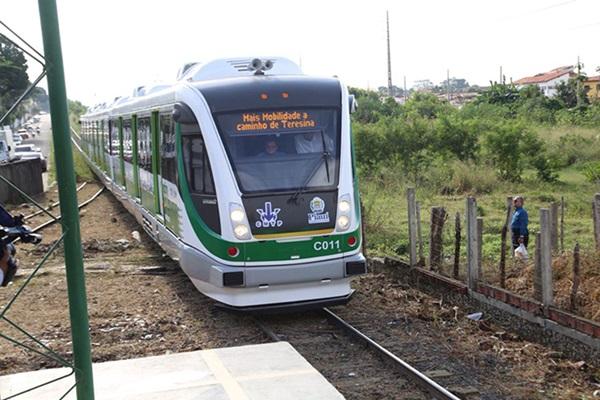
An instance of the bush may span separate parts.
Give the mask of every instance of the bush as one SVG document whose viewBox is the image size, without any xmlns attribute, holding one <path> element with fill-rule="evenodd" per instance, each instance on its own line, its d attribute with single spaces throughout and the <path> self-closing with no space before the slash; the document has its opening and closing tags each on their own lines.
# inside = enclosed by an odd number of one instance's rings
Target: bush
<svg viewBox="0 0 600 400">
<path fill-rule="evenodd" d="M 462 194 L 485 194 L 490 193 L 500 184 L 494 169 L 484 164 L 478 165 L 472 162 L 452 161 L 454 162 L 444 162 L 438 161 L 429 168 L 426 175 L 427 177 L 426 185 L 436 192 L 443 195 Z"/>
<path fill-rule="evenodd" d="M 595 161 L 597 162 L 590 162 L 586 164 L 582 167 L 582 171 L 587 180 L 592 183 L 596 183 L 600 184 L 600 161 Z"/>
</svg>

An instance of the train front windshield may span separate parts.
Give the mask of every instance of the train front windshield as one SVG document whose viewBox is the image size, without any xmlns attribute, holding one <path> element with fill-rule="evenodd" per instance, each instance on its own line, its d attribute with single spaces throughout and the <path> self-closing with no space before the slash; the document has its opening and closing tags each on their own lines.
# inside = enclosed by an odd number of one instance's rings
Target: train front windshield
<svg viewBox="0 0 600 400">
<path fill-rule="evenodd" d="M 339 112 L 335 109 L 297 109 L 299 110 L 237 112 L 218 115 L 217 120 L 221 137 L 226 148 L 240 188 L 245 193 L 278 192 L 319 189 L 326 190 L 337 187 L 339 168 L 339 153 L 340 141 Z"/>
</svg>

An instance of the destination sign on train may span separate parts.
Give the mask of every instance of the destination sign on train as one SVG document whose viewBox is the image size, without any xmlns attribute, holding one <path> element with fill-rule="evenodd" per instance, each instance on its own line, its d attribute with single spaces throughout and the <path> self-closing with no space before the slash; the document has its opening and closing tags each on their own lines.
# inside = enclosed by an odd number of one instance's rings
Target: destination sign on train
<svg viewBox="0 0 600 400">
<path fill-rule="evenodd" d="M 304 111 L 262 111 L 258 112 L 245 112 L 237 115 L 233 127 L 235 132 L 243 133 L 244 132 L 263 132 L 287 130 L 303 130 L 307 128 L 314 128 L 319 126 L 318 118 L 310 112 Z"/>
</svg>

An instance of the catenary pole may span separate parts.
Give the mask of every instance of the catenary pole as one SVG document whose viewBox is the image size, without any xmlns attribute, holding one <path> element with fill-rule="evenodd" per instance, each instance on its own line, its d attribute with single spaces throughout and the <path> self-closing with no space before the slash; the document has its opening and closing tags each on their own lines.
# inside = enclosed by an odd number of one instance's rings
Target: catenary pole
<svg viewBox="0 0 600 400">
<path fill-rule="evenodd" d="M 88 314 L 79 221 L 76 192 L 76 185 L 69 125 L 67 102 L 57 11 L 55 0 L 38 0 L 46 66 L 55 164 L 62 220 L 62 228 L 65 235 L 64 242 L 64 252 L 68 293 L 75 375 L 77 383 L 76 392 L 78 400 L 93 400 L 94 396 Z"/>
</svg>

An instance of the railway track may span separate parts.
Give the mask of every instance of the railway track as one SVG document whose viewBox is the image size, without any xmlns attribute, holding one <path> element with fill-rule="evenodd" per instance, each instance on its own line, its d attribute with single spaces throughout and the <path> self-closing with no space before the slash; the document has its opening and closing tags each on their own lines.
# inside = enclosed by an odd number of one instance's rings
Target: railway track
<svg viewBox="0 0 600 400">
<path fill-rule="evenodd" d="M 52 218 L 32 228 L 32 232 L 37 232 L 60 221 L 63 215 L 59 215 L 54 218 Z M 60 204 L 60 202 L 55 202 L 50 205 L 42 210 L 37 211 L 24 217 L 24 220 L 28 220 L 37 216 L 43 213 L 48 214 L 50 210 Z M 101 187 L 99 190 L 94 193 L 91 197 L 84 201 L 78 204 L 78 209 L 85 207 L 99 197 L 101 193 L 105 190 L 105 187 Z M 85 182 L 77 188 L 77 193 L 86 186 L 87 182 Z M 19 241 L 19 237 L 13 242 L 15 243 Z"/>
<path fill-rule="evenodd" d="M 43 213 L 48 212 L 52 209 L 60 205 L 60 201 L 57 201 L 46 207 L 30 214 L 24 216 L 23 220 L 25 220 L 26 221 Z M 76 188 L 77 193 L 87 185 L 87 182 L 83 182 L 81 185 Z"/>
<path fill-rule="evenodd" d="M 323 308 L 313 315 L 327 321 L 329 326 L 333 326 L 342 332 L 346 336 L 361 344 L 366 346 L 370 353 L 376 355 L 395 371 L 399 373 L 406 381 L 405 385 L 396 383 L 395 388 L 410 396 L 414 394 L 415 385 L 422 393 L 427 393 L 428 397 L 422 398 L 434 398 L 440 400 L 459 400 L 460 398 L 408 363 L 396 355 L 327 308 Z M 280 321 L 275 317 L 263 318 L 255 317 L 255 323 L 264 334 L 274 341 L 288 340 L 296 347 L 306 345 L 310 340 L 309 336 L 298 341 L 291 334 L 278 332 L 285 331 L 285 327 L 277 326 Z M 320 342 L 317 351 L 330 351 L 332 348 L 326 348 L 327 344 Z M 315 332 L 305 328 L 302 333 L 319 333 L 319 329 Z M 368 367 L 377 367 L 373 363 L 367 362 Z M 337 339 L 337 335 L 330 331 L 329 335 Z M 356 377 L 356 372 L 349 374 Z M 345 352 L 338 353 L 343 357 Z M 363 358 L 358 362 L 364 362 Z M 305 353 L 300 349 L 300 353 Z"/>
</svg>

